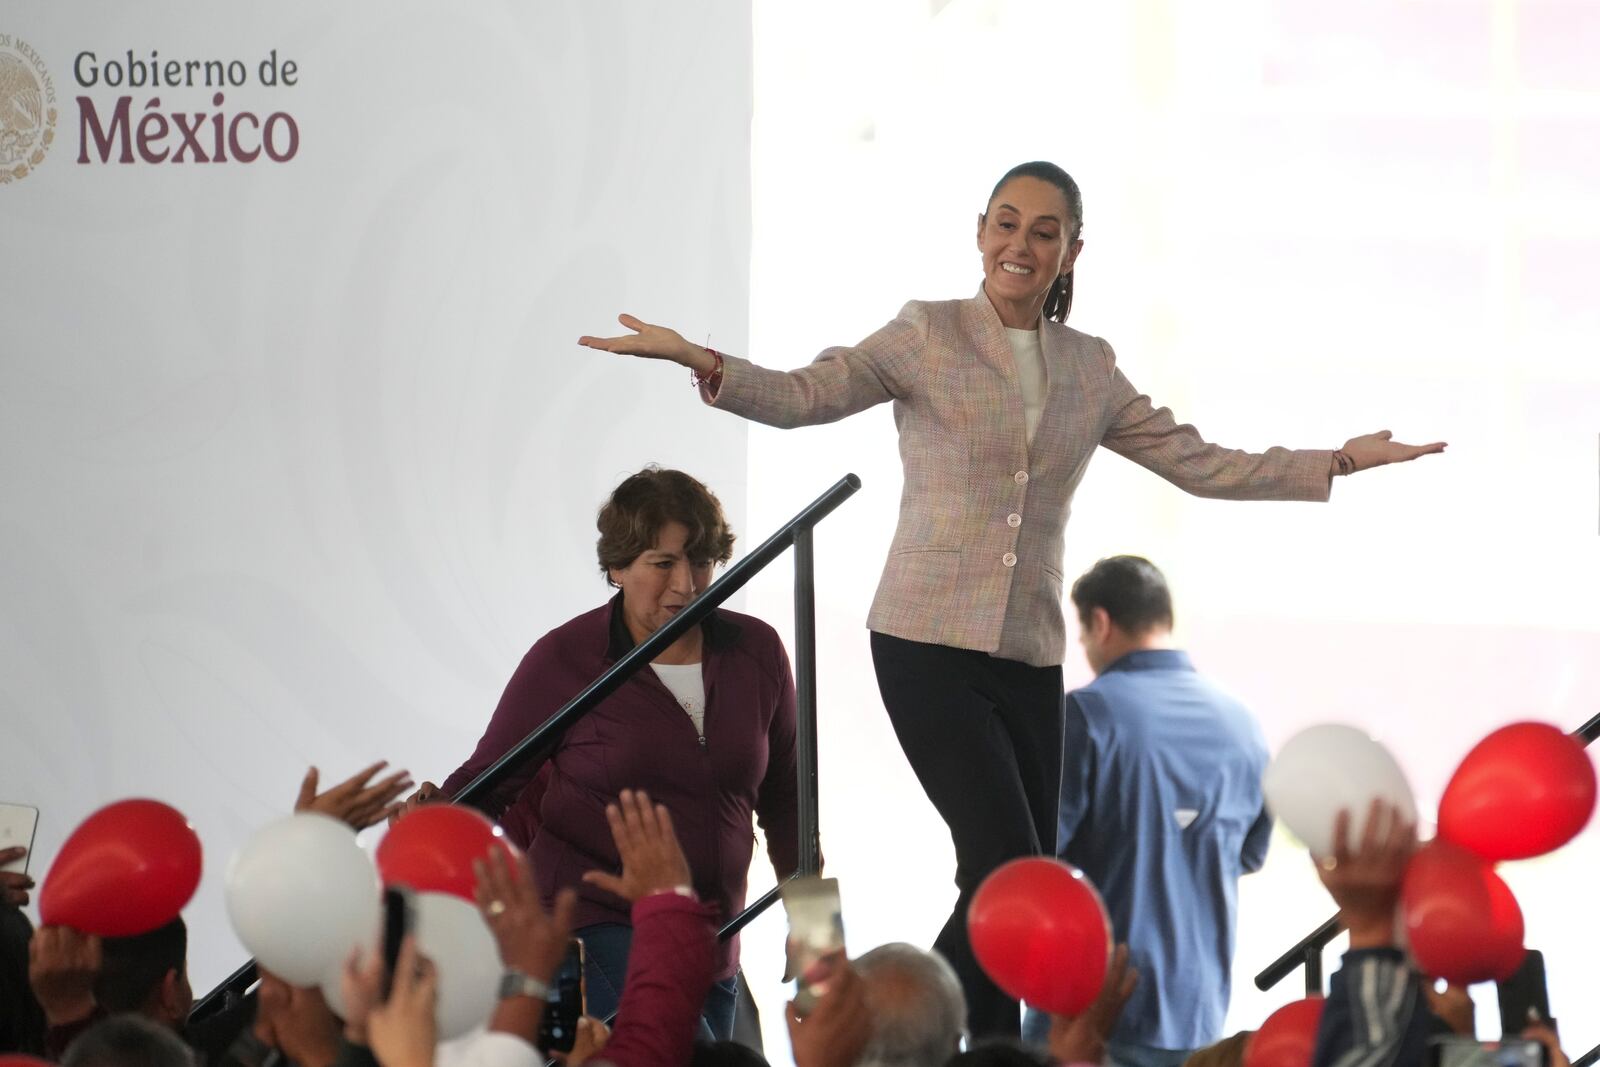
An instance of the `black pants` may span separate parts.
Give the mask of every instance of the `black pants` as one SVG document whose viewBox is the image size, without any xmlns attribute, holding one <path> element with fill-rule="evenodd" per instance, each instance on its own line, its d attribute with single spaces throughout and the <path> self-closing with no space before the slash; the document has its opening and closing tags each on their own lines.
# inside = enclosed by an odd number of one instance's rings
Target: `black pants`
<svg viewBox="0 0 1600 1067">
<path fill-rule="evenodd" d="M 970 650 L 911 641 L 872 632 L 871 646 L 880 692 L 899 741 L 924 790 L 950 830 L 956 855 L 959 899 L 933 946 L 948 960 L 961 980 L 968 1004 L 968 1028 L 974 1038 L 1019 1036 L 1019 1006 L 988 979 L 976 962 L 967 936 L 966 913 L 979 884 L 997 867 L 1017 857 L 1054 853 L 1060 787 L 1062 670 L 1059 666 L 1040 668 Z"/>
</svg>

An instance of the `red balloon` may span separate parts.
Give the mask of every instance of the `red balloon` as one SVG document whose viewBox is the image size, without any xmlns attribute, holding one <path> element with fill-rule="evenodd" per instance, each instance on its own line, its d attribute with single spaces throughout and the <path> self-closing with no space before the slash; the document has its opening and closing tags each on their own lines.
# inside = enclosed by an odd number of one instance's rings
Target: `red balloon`
<svg viewBox="0 0 1600 1067">
<path fill-rule="evenodd" d="M 48 1061 L 29 1055 L 18 1053 L 0 1054 L 0 1067 L 54 1067 Z"/>
<path fill-rule="evenodd" d="M 115 802 L 93 813 L 67 838 L 47 874 L 39 895 L 40 918 L 43 925 L 64 925 L 89 934 L 107 937 L 133 936 L 159 928 L 177 917 L 196 891 L 202 871 L 202 848 L 196 833 L 182 814 L 162 802 L 149 799 L 132 799 Z"/>
<path fill-rule="evenodd" d="M 1270 1015 L 1248 1041 L 1244 1058 L 1244 1067 L 1309 1067 L 1314 1052 L 1318 1028 L 1324 1004 L 1323 997 L 1310 997 L 1284 1005 Z"/>
<path fill-rule="evenodd" d="M 1509 977 L 1522 962 L 1524 926 L 1522 912 L 1508 885 L 1478 855 L 1446 841 L 1434 840 L 1417 851 L 1410 860 L 1402 882 L 1401 904 L 1412 954 L 1423 973 L 1461 985 Z"/>
<path fill-rule="evenodd" d="M 1524 721 L 1494 730 L 1470 751 L 1452 777 L 1441 799 L 1439 818 L 1439 836 L 1467 848 L 1491 862 L 1532 857 L 1552 851 L 1579 834 L 1596 809 L 1596 772 L 1582 744 L 1553 725 Z"/>
<path fill-rule="evenodd" d="M 1110 925 L 1103 903 L 1093 886 L 1081 871 L 1048 857 L 1015 859 L 992 872 L 979 888 L 968 910 L 969 938 L 977 960 L 992 980 L 1008 994 L 1050 1014 L 1077 1015 L 1093 1002 L 1103 986 L 1111 950 Z"/>
<path fill-rule="evenodd" d="M 476 879 L 471 863 L 487 858 L 492 847 L 498 847 L 512 863 L 521 863 L 518 852 L 505 840 L 502 830 L 477 810 L 457 805 L 440 803 L 418 807 L 397 821 L 384 837 L 376 850 L 376 863 L 384 885 L 404 885 L 416 891 L 447 893 L 475 903 Z"/>
</svg>

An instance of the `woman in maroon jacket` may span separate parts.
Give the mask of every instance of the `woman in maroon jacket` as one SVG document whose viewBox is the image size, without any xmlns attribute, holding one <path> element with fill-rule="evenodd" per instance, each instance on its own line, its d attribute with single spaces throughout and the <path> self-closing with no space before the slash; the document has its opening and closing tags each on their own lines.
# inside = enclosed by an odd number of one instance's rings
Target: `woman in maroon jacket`
<svg viewBox="0 0 1600 1067">
<path fill-rule="evenodd" d="M 570 729 L 545 765 L 520 769 L 479 806 L 527 850 L 547 906 L 558 889 L 571 885 L 579 894 L 576 934 L 586 942 L 588 1013 L 602 1019 L 616 1009 L 632 936 L 627 902 L 581 880 L 590 870 L 620 871 L 620 861 L 604 811 L 624 788 L 644 790 L 669 810 L 693 872 L 693 892 L 728 919 L 743 909 L 753 848 L 753 819 L 760 819 L 776 874 L 784 879 L 798 867 L 794 686 L 787 655 L 774 629 L 753 617 L 718 609 Z M 713 493 L 679 470 L 645 469 L 620 484 L 599 513 L 598 564 L 616 593 L 608 603 L 559 626 L 536 642 L 513 675 L 473 755 L 438 788 L 425 782 L 418 797 L 453 794 L 551 716 L 629 650 L 667 622 L 710 584 L 714 567 L 729 560 L 734 539 Z M 739 951 L 735 939 L 718 947 L 716 982 L 705 1005 L 704 1024 L 720 1040 L 731 1035 Z"/>
</svg>

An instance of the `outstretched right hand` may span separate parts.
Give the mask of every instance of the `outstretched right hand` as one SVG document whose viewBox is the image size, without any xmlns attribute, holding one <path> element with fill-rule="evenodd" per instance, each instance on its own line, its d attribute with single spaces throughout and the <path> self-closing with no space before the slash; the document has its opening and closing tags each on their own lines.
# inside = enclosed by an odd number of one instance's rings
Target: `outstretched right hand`
<svg viewBox="0 0 1600 1067">
<path fill-rule="evenodd" d="M 635 333 L 629 336 L 604 338 L 585 335 L 577 340 L 580 345 L 620 354 L 672 361 L 702 374 L 710 373 L 716 365 L 715 357 L 705 348 L 689 343 L 677 332 L 667 327 L 647 323 L 629 314 L 621 314 L 618 322 Z"/>
</svg>

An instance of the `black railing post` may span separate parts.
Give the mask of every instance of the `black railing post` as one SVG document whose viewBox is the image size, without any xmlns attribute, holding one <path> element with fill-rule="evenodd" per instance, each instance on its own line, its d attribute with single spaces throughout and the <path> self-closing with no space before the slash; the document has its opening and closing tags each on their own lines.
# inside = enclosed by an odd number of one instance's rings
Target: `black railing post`
<svg viewBox="0 0 1600 1067">
<path fill-rule="evenodd" d="M 820 870 L 819 792 L 817 761 L 818 736 L 815 655 L 816 648 L 813 538 L 811 528 L 796 531 L 794 538 L 794 573 L 796 724 L 796 753 L 797 805 L 800 830 L 798 872 L 799 876 L 815 876 Z"/>
<path fill-rule="evenodd" d="M 1311 945 L 1306 948 L 1303 962 L 1306 993 L 1307 997 L 1321 996 L 1323 992 L 1323 949 L 1321 945 Z"/>
<path fill-rule="evenodd" d="M 1326 921 L 1261 971 L 1254 980 L 1258 989 L 1264 991 L 1271 988 L 1299 967 L 1312 965 L 1313 959 L 1317 970 L 1315 987 L 1320 993 L 1322 981 L 1321 966 L 1323 948 L 1344 930 L 1337 914 Z M 1307 982 L 1308 991 L 1312 988 L 1311 976 L 1308 969 Z"/>
</svg>

